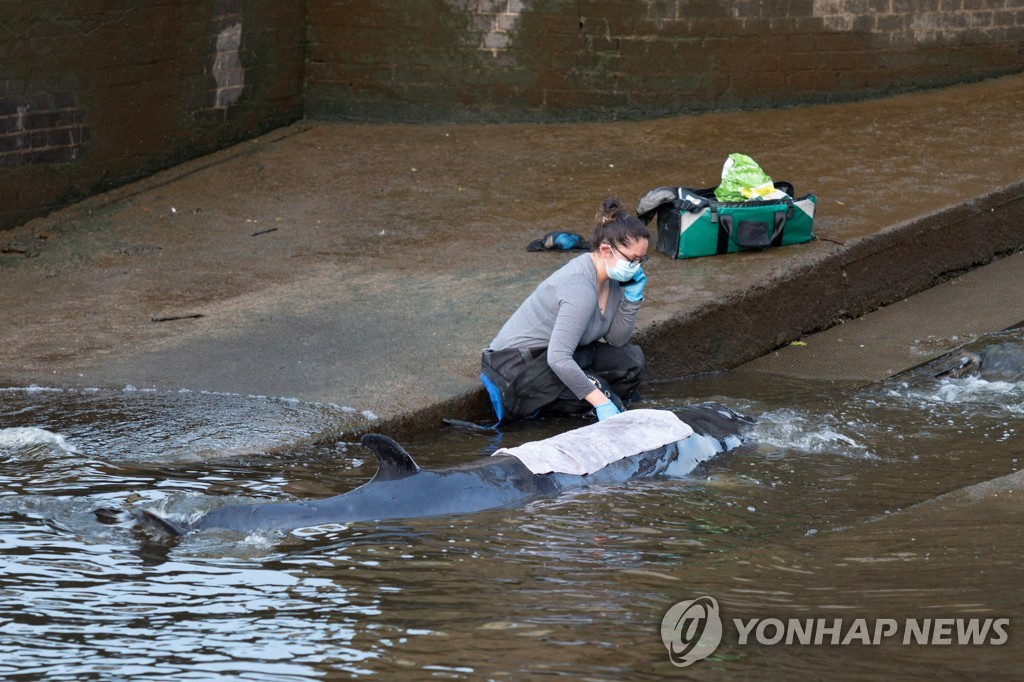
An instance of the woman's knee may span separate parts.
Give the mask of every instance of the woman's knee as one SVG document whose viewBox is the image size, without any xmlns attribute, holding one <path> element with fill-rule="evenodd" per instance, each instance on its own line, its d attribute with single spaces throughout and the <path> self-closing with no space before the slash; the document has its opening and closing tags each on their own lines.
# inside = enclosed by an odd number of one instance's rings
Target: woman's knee
<svg viewBox="0 0 1024 682">
<path fill-rule="evenodd" d="M 641 348 L 634 343 L 616 347 L 601 343 L 602 348 L 597 349 L 590 367 L 596 371 L 605 372 L 616 372 L 634 375 L 643 373 L 645 366 L 645 357 Z"/>
</svg>

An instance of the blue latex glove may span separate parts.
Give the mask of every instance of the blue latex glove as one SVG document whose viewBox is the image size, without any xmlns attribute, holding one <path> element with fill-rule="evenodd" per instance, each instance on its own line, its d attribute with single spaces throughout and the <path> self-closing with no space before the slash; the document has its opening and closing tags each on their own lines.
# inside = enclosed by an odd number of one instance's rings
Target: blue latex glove
<svg viewBox="0 0 1024 682">
<path fill-rule="evenodd" d="M 643 300 L 643 292 L 646 281 L 646 275 L 641 267 L 630 281 L 623 284 L 624 290 L 624 295 L 627 301 L 636 302 Z"/>
<path fill-rule="evenodd" d="M 609 401 L 595 407 L 595 412 L 599 421 L 601 421 L 608 417 L 613 416 L 620 413 L 620 411 L 610 399 Z"/>
</svg>

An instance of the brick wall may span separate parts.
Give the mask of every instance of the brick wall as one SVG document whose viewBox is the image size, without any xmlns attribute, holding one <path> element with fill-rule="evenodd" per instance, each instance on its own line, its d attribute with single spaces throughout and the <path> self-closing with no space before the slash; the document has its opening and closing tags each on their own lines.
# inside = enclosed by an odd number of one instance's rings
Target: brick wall
<svg viewBox="0 0 1024 682">
<path fill-rule="evenodd" d="M 857 98 L 979 79 L 1024 69 L 1024 0 L 474 0 L 134 0 L 117 4 L 102 0 L 29 0 L 4 3 L 0 22 L 0 229 L 301 118 L 407 121 L 494 121 L 603 119 L 659 116 L 715 109 L 776 106 Z"/>
<path fill-rule="evenodd" d="M 0 109 L 0 166 L 11 168 L 41 164 L 71 162 L 87 149 L 91 130 L 85 124 L 84 111 L 78 106 L 75 90 L 66 83 L 58 83 L 55 88 L 26 93 L 24 82 L 16 80 L 0 81 L 0 100 L 4 101 Z"/>
<path fill-rule="evenodd" d="M 135 0 L 131 2 L 33 0 L 2 4 L 0 51 L 0 229 L 191 158 L 294 121 L 302 115 L 305 21 L 303 4 L 258 0 Z"/>
<path fill-rule="evenodd" d="M 306 112 L 311 117 L 365 120 L 560 120 L 658 116 L 715 109 L 776 106 L 851 99 L 979 79 L 1024 70 L 1024 0 L 529 0 L 308 0 L 309 36 Z"/>
</svg>

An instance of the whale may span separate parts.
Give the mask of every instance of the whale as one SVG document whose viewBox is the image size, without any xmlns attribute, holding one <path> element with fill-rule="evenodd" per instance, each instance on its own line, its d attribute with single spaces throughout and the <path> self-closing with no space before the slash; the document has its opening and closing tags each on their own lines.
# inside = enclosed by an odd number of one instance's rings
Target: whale
<svg viewBox="0 0 1024 682">
<path fill-rule="evenodd" d="M 937 378 L 959 379 L 969 377 L 974 377 L 988 381 L 1021 381 L 1024 377 L 1024 332 L 1019 328 L 1013 329 L 986 335 L 976 341 L 925 364 L 921 370 L 910 370 L 916 374 L 925 374 Z"/>
<path fill-rule="evenodd" d="M 937 378 L 948 378 L 952 379 L 970 377 L 975 377 L 991 381 L 1020 381 L 1024 376 L 1024 345 L 1017 343 L 995 343 L 976 350 L 963 350 L 944 358 L 944 365 L 939 366 L 939 371 L 933 375 Z"/>
<path fill-rule="evenodd" d="M 376 455 L 379 469 L 369 482 L 347 492 L 323 499 L 225 505 L 210 511 L 193 520 L 177 521 L 162 517 L 149 510 L 104 508 L 94 510 L 97 520 L 110 524 L 132 524 L 148 537 L 163 540 L 215 529 L 249 534 L 270 531 L 287 531 L 316 526 L 473 513 L 490 509 L 515 507 L 541 497 L 552 497 L 572 488 L 621 484 L 635 479 L 688 475 L 709 459 L 743 445 L 745 427 L 754 421 L 719 404 L 707 403 L 674 411 L 632 410 L 553 438 L 499 450 L 487 456 L 449 468 L 430 470 L 421 468 L 401 445 L 386 435 L 370 433 L 361 437 L 361 444 Z M 645 437 L 659 445 L 630 453 L 631 438 L 646 426 Z M 567 467 L 544 460 L 551 451 L 562 457 L 567 449 L 571 461 Z M 608 457 L 608 461 L 589 461 L 595 458 Z"/>
</svg>

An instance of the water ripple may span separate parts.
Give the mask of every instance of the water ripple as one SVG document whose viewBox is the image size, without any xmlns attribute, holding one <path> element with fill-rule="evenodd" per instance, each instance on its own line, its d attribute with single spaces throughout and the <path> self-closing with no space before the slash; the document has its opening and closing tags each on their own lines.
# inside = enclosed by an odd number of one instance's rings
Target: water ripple
<svg viewBox="0 0 1024 682">
<path fill-rule="evenodd" d="M 30 439 L 0 449 L 0 676 L 55 680 L 159 679 L 288 680 L 369 676 L 458 679 L 518 679 L 551 675 L 595 679 L 661 679 L 672 674 L 657 627 L 669 605 L 702 594 L 716 595 L 729 614 L 748 617 L 856 613 L 874 617 L 992 610 L 1018 617 L 1024 606 L 1012 589 L 1024 551 L 1010 504 L 997 517 L 961 508 L 953 517 L 914 511 L 918 502 L 1016 469 L 1019 388 L 967 382 L 880 386 L 857 394 L 794 385 L 757 387 L 705 379 L 709 395 L 757 416 L 754 445 L 711 462 L 690 477 L 591 488 L 519 507 L 465 516 L 310 528 L 287 534 L 202 533 L 168 544 L 150 542 L 125 526 L 102 526 L 91 514 L 96 507 L 138 506 L 185 520 L 221 504 L 328 496 L 353 488 L 374 473 L 372 457 L 343 439 L 314 443 L 326 426 L 349 414 L 340 408 L 255 397 L 33 389 L 0 392 L 0 427 L 41 431 L 7 433 Z M 700 673 L 723 678 L 772 678 L 781 669 L 794 678 L 821 679 L 841 671 L 911 677 L 926 663 L 930 679 L 957 679 L 956 652 L 879 650 L 866 661 L 860 648 L 748 649 L 725 645 Z M 442 467 L 475 458 L 495 444 L 474 435 L 445 430 L 406 443 L 422 465 Z M 566 421 L 544 421 L 508 430 L 503 445 L 535 439 L 566 428 Z M 685 404 L 695 384 L 659 385 L 655 400 L 666 406 Z M 989 671 L 1020 652 L 1008 647 L 983 651 Z"/>
</svg>

